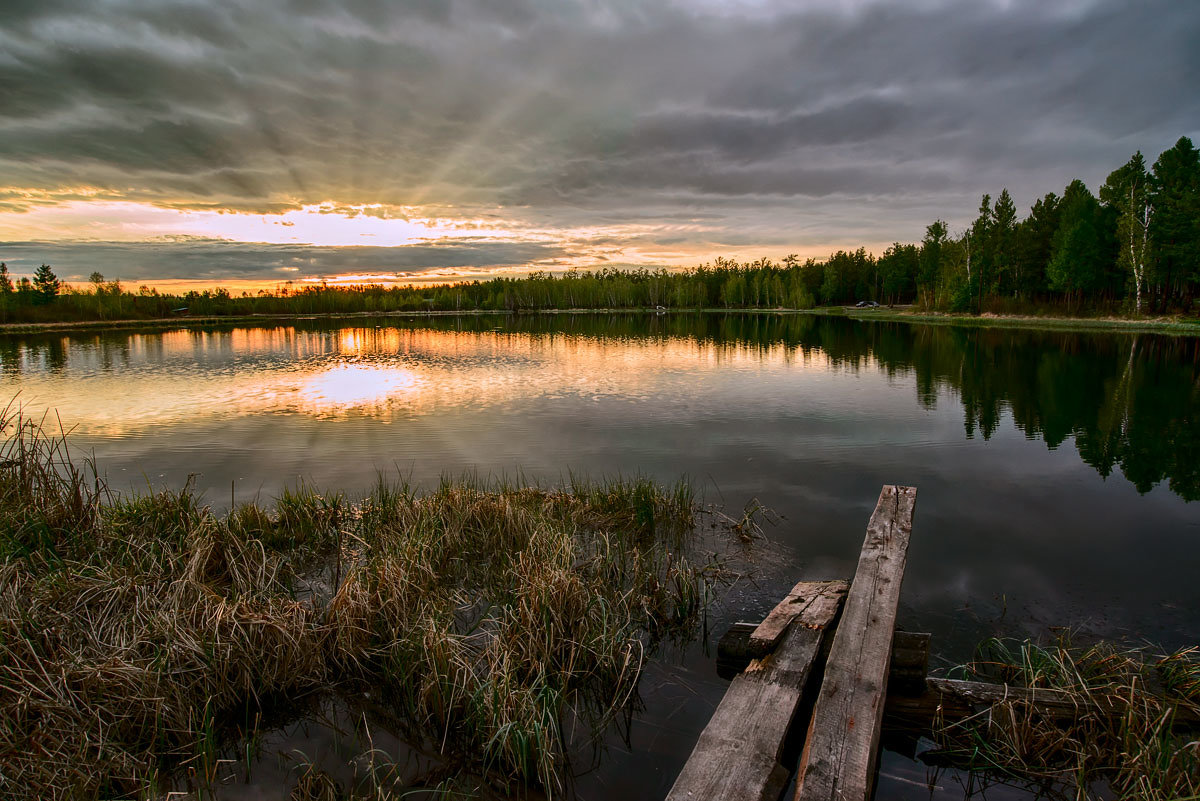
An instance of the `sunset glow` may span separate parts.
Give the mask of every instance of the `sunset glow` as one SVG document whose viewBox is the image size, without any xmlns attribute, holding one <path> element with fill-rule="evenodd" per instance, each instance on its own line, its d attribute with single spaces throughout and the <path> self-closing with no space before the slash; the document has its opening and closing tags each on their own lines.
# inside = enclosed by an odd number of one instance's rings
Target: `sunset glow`
<svg viewBox="0 0 1200 801">
<path fill-rule="evenodd" d="M 455 408 L 499 407 L 561 397 L 650 399 L 666 385 L 679 392 L 700 374 L 710 381 L 739 383 L 755 371 L 799 365 L 810 381 L 836 370 L 825 352 L 818 350 L 801 350 L 778 344 L 765 348 L 728 344 L 719 345 L 682 338 L 616 343 L 586 336 L 552 337 L 506 332 L 447 332 L 385 328 L 346 328 L 334 336 L 287 327 L 238 328 L 228 331 L 181 330 L 130 337 L 127 349 L 109 353 L 100 339 L 71 367 L 95 375 L 85 397 L 49 381 L 25 388 L 20 403 L 32 416 L 53 408 L 82 435 L 124 437 L 155 427 L 206 416 L 295 414 L 324 420 L 356 414 L 389 420 L 436 414 Z M 197 352 L 238 353 L 250 358 L 284 354 L 291 366 L 240 373 L 210 372 L 190 377 L 187 393 L 176 392 L 180 368 Z M 142 377 L 142 391 L 132 396 L 120 376 L 103 365 L 125 360 L 158 363 L 165 368 Z M 27 350 L 21 362 L 4 365 L 20 373 L 45 369 L 49 350 Z"/>
<path fill-rule="evenodd" d="M 303 3 L 303 12 L 281 3 L 188 4 L 180 15 L 144 0 L 107 4 L 18 4 L 0 11 L 0 86 L 0 257 L 13 276 L 29 276 L 45 262 L 66 282 L 86 282 L 92 272 L 165 289 L 272 290 L 283 282 L 430 282 L 568 268 L 685 268 L 717 258 L 825 258 L 835 250 L 863 247 L 878 256 L 890 243 L 919 241 L 925 226 L 939 217 L 960 233 L 982 193 L 1008 188 L 1019 209 L 1079 175 L 1093 187 L 1136 147 L 1156 153 L 1195 128 L 1195 92 L 1187 70 L 1163 70 L 1147 92 L 1135 64 L 1184 63 L 1194 43 L 1182 8 L 1157 16 L 1094 4 L 1015 3 L 883 5 L 872 0 L 813 2 L 553 3 L 510 17 L 491 4 Z M 1099 44 L 1129 38 L 1119 63 Z M 1002 42 L 1029 41 L 1019 58 Z M 1174 18 L 1126 38 L 1148 20 Z M 1129 107 L 1104 115 L 1116 98 Z"/>
</svg>

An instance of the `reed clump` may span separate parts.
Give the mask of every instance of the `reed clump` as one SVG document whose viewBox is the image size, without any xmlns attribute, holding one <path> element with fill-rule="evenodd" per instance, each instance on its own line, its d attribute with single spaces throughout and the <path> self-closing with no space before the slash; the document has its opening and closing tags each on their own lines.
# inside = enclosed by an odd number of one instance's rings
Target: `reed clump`
<svg viewBox="0 0 1200 801">
<path fill-rule="evenodd" d="M 358 504 L 304 487 L 284 494 L 273 508 L 245 504 L 218 516 L 188 487 L 129 498 L 109 492 L 91 464 L 76 466 L 62 437 L 48 436 L 39 423 L 5 411 L 0 450 L 0 796 L 55 798 L 150 797 L 182 784 L 201 788 L 215 781 L 223 747 L 247 732 L 235 723 L 255 719 L 269 700 L 340 691 L 384 711 L 413 739 L 467 770 L 513 786 L 562 787 L 565 715 L 601 728 L 633 699 L 642 662 L 662 638 L 693 630 L 713 570 L 686 557 L 694 504 L 687 487 L 666 490 L 640 479 L 546 490 L 448 480 L 429 494 L 382 482 Z"/>
<path fill-rule="evenodd" d="M 943 745 L 938 756 L 973 770 L 1038 784 L 1047 797 L 1144 799 L 1148 801 L 1200 798 L 1200 661 L 1194 648 L 1163 656 L 1106 642 L 1082 648 L 1065 637 L 1050 645 L 994 639 L 983 643 L 976 660 L 960 669 L 964 678 L 1066 692 L 1075 703 L 1074 715 L 1044 714 L 1035 706 L 1017 699 L 995 703 L 990 710 L 963 721 L 942 725 L 936 735 Z"/>
</svg>

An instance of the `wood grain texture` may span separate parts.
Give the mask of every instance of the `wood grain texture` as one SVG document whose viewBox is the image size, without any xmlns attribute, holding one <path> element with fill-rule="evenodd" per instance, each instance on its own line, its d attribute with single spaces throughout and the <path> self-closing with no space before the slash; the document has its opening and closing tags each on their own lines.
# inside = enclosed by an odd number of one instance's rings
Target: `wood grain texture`
<svg viewBox="0 0 1200 801">
<path fill-rule="evenodd" d="M 912 526 L 917 489 L 887 485 L 883 488 L 868 527 L 855 576 L 833 642 L 797 774 L 796 801 L 866 801 L 871 793 L 889 671 L 893 633 Z"/>
<path fill-rule="evenodd" d="M 848 589 L 847 582 L 820 582 L 783 632 L 773 653 L 752 661 L 745 671 L 733 680 L 667 797 L 668 801 L 729 800 L 774 801 L 783 790 L 790 772 L 778 763 L 781 751 L 826 631 L 835 618 Z"/>
<path fill-rule="evenodd" d="M 790 623 L 822 594 L 830 583 L 843 584 L 845 582 L 817 582 L 803 581 L 796 584 L 783 600 L 776 605 L 750 636 L 749 649 L 753 656 L 761 656 L 774 650 Z"/>
</svg>

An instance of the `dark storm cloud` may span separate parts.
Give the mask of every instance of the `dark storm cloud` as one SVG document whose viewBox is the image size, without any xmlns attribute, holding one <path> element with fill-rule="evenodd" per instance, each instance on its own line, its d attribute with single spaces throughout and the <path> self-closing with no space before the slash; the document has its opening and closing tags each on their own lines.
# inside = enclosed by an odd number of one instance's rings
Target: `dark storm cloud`
<svg viewBox="0 0 1200 801">
<path fill-rule="evenodd" d="M 266 211 L 328 200 L 350 203 L 513 205 L 550 223 L 586 225 L 599 219 L 653 220 L 683 205 L 734 223 L 753 205 L 768 230 L 798 216 L 858 217 L 858 230 L 832 232 L 862 242 L 918 237 L 928 209 L 953 221 L 969 215 L 979 194 L 1008 185 L 1021 206 L 1079 176 L 1094 185 L 1138 148 L 1153 158 L 1180 135 L 1200 132 L 1200 4 L 1176 0 L 957 2 L 708 2 L 612 0 L 276 0 L 115 0 L 93 3 L 5 0 L 0 12 L 0 183 L 51 192 L 86 185 L 133 200 Z"/>
<path fill-rule="evenodd" d="M 59 277 L 69 281 L 87 281 L 92 271 L 125 281 L 176 279 L 224 280 L 229 279 L 274 280 L 281 281 L 354 273 L 418 273 L 449 268 L 468 270 L 542 262 L 567 255 L 560 246 L 533 243 L 505 243 L 465 240 L 393 247 L 328 247 L 305 245 L 242 243 L 202 238 L 182 238 L 171 241 L 135 242 L 49 242 L 39 241 L 0 243 L 0 257 L 14 274 L 32 274 L 39 264 L 49 262 Z"/>
</svg>

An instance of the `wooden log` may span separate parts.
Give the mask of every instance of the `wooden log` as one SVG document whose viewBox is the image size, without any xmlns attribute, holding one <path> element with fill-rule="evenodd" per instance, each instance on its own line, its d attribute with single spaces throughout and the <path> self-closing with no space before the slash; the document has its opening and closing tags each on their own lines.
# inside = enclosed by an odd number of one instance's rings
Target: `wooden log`
<svg viewBox="0 0 1200 801">
<path fill-rule="evenodd" d="M 884 486 L 868 527 L 856 572 L 826 666 L 797 773 L 796 801 L 867 801 L 872 791 L 899 595 L 910 537 L 917 489 L 913 487 Z"/>
<path fill-rule="evenodd" d="M 759 624 L 748 622 L 737 622 L 718 640 L 716 664 L 718 676 L 730 681 L 738 674 L 742 672 L 757 655 L 751 653 L 750 637 Z"/>
<path fill-rule="evenodd" d="M 1054 721 L 1070 721 L 1085 715 L 1120 716 L 1126 711 L 1120 706 L 1110 708 L 1097 701 L 1063 691 L 1044 688 L 1026 688 L 981 682 L 930 677 L 926 682 L 926 691 L 919 695 L 908 697 L 889 695 L 885 709 L 889 726 L 931 730 L 937 722 L 952 724 L 986 711 L 995 704 L 1009 702 L 1026 707 L 1037 714 Z M 1174 724 L 1177 728 L 1194 728 L 1200 726 L 1200 716 L 1181 704 L 1176 710 Z"/>
<path fill-rule="evenodd" d="M 772 653 L 752 661 L 743 673 L 735 677 L 666 798 L 670 801 L 776 800 L 785 787 L 790 772 L 779 763 L 783 746 L 826 632 L 837 615 L 849 586 L 844 582 L 824 582 L 790 623 Z"/>
</svg>

